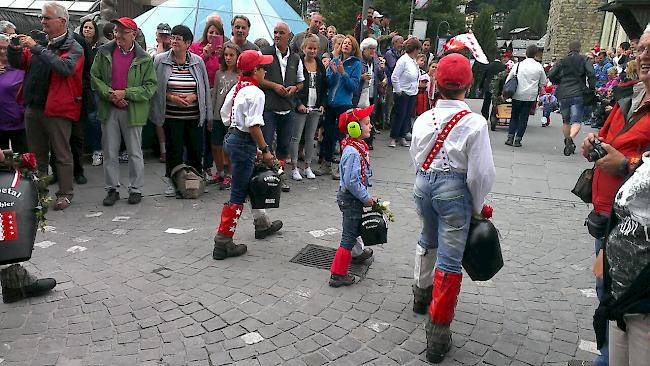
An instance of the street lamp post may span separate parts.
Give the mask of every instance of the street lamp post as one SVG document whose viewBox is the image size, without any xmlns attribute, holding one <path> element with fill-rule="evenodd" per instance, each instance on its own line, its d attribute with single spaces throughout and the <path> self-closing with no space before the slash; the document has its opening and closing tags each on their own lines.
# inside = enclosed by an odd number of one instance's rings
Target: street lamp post
<svg viewBox="0 0 650 366">
<path fill-rule="evenodd" d="M 437 57 L 439 40 L 439 33 L 440 27 L 442 24 L 446 24 L 447 28 L 447 32 L 451 31 L 450 30 L 450 24 L 446 21 L 444 20 L 439 23 L 439 24 L 436 31 L 435 44 L 434 53 L 435 57 Z"/>
</svg>

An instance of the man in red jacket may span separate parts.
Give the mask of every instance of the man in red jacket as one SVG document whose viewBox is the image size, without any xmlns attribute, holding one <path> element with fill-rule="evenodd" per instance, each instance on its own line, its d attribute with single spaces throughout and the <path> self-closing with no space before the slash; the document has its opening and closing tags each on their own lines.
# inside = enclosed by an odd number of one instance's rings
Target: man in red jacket
<svg viewBox="0 0 650 366">
<path fill-rule="evenodd" d="M 36 42 L 31 36 L 19 35 L 20 46 L 11 48 L 8 55 L 10 63 L 14 67 L 26 70 L 23 86 L 23 98 L 26 109 L 25 114 L 28 149 L 36 154 L 39 172 L 43 175 L 47 175 L 50 146 L 56 157 L 56 167 L 59 185 L 59 190 L 56 194 L 55 210 L 62 210 L 68 207 L 73 195 L 73 159 L 70 144 L 70 139 L 73 123 L 78 123 L 81 114 L 82 96 L 82 77 L 84 61 L 83 49 L 75 39 L 73 33 L 67 30 L 69 19 L 68 11 L 65 7 L 55 2 L 48 2 L 43 5 L 40 17 L 44 32 L 47 36 L 47 43 Z"/>
<path fill-rule="evenodd" d="M 598 298 L 602 299 L 604 288 L 602 277 L 602 244 L 604 237 L 593 229 L 607 224 L 607 219 L 611 213 L 614 197 L 627 175 L 632 171 L 650 144 L 650 86 L 650 52 L 650 27 L 643 35 L 639 42 L 636 60 L 640 67 L 639 83 L 635 85 L 632 97 L 619 100 L 610 114 L 602 129 L 597 134 L 589 133 L 581 145 L 583 156 L 587 157 L 591 154 L 591 160 L 595 160 L 596 168 L 594 174 L 592 186 L 592 200 L 594 208 L 587 225 L 592 225 L 590 232 L 595 238 L 596 261 L 593 272 L 596 276 L 596 287 Z M 606 344 L 600 351 L 601 355 L 595 361 L 595 365 L 607 364 L 608 348 Z M 595 139 L 601 140 L 601 146 L 606 154 L 596 154 L 599 149 L 593 146 Z M 602 225 L 593 225 L 600 221 Z"/>
</svg>

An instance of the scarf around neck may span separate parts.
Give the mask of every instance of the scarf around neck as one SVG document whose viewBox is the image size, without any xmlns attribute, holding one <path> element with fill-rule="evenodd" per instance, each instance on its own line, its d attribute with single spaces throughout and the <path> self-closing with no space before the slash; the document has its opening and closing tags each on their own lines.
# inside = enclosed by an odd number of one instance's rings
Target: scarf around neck
<svg viewBox="0 0 650 366">
<path fill-rule="evenodd" d="M 343 150 L 345 147 L 350 146 L 357 150 L 361 157 L 360 161 L 361 171 L 362 183 L 367 186 L 368 184 L 366 173 L 365 164 L 368 164 L 370 167 L 370 155 L 368 146 L 366 142 L 362 140 L 354 138 L 347 136 L 341 142 L 341 146 Z"/>
</svg>

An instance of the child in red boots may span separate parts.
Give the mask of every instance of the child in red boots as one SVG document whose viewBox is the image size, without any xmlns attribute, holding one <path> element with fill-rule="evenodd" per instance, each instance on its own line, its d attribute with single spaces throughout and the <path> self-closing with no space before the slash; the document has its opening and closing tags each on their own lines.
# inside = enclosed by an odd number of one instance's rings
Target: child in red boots
<svg viewBox="0 0 650 366">
<path fill-rule="evenodd" d="M 265 101 L 265 96 L 258 83 L 263 80 L 266 72 L 262 65 L 272 63 L 273 57 L 269 55 L 263 55 L 257 51 L 249 50 L 241 53 L 237 61 L 237 67 L 242 73 L 236 86 L 228 93 L 220 112 L 222 121 L 228 129 L 224 143 L 224 149 L 230 159 L 232 172 L 230 199 L 223 207 L 219 226 L 214 241 L 213 258 L 219 260 L 244 254 L 248 250 L 245 244 L 235 244 L 233 240 L 238 220 L 242 213 L 244 202 L 248 194 L 249 183 L 253 175 L 255 160 L 259 149 L 263 161 L 270 164 L 273 158 L 268 145 L 265 141 L 261 129 L 264 124 L 263 113 Z M 270 221 L 264 210 L 253 209 L 253 214 L 255 229 L 255 239 L 261 239 L 280 230 L 283 221 Z"/>
<path fill-rule="evenodd" d="M 339 131 L 347 135 L 341 143 L 342 149 L 342 154 L 339 166 L 340 172 L 340 188 L 337 194 L 337 201 L 343 217 L 341 243 L 335 255 L 331 268 L 331 276 L 329 282 L 330 287 L 349 286 L 355 282 L 355 277 L 347 272 L 353 259 L 351 250 L 357 243 L 357 239 L 360 234 L 360 227 L 363 210 L 363 206 L 372 206 L 377 200 L 370 196 L 367 189 L 370 185 L 369 178 L 372 174 L 370 163 L 369 147 L 364 140 L 369 137 L 372 127 L 369 117 L 374 109 L 374 104 L 364 109 L 355 108 L 341 114 L 339 118 Z M 370 249 L 365 249 L 359 257 L 366 259 L 373 254 Z"/>
</svg>

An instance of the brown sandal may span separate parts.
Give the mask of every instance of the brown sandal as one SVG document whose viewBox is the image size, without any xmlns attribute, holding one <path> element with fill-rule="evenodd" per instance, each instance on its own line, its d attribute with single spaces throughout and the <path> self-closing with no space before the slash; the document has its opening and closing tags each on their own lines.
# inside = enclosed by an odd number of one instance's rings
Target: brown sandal
<svg viewBox="0 0 650 366">
<path fill-rule="evenodd" d="M 54 210 L 63 210 L 67 208 L 71 203 L 70 199 L 69 198 L 64 196 L 61 196 L 57 198 L 57 199 L 54 206 Z"/>
</svg>

